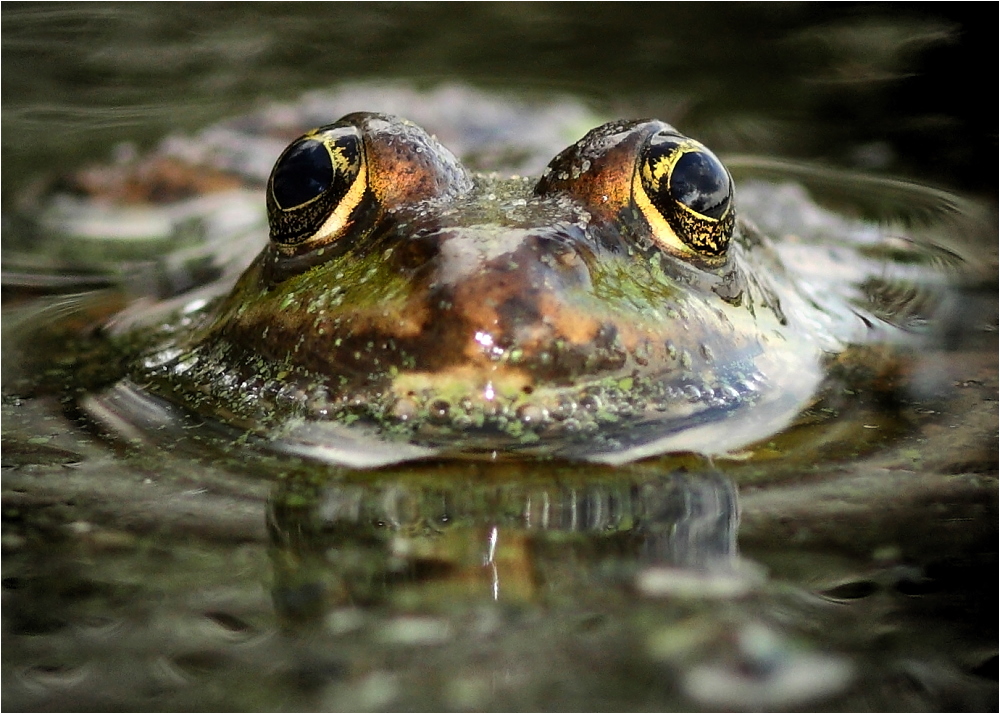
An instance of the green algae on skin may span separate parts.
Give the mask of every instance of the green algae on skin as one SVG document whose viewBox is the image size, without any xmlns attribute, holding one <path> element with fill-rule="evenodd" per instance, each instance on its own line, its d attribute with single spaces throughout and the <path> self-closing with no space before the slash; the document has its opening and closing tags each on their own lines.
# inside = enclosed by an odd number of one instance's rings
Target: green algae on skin
<svg viewBox="0 0 1000 714">
<path fill-rule="evenodd" d="M 373 466 L 431 456 L 508 458 L 557 457 L 619 463 L 669 452 L 726 454 L 780 431 L 810 403 L 823 380 L 828 356 L 864 336 L 875 322 L 851 298 L 853 287 L 819 293 L 785 269 L 783 247 L 734 217 L 732 179 L 710 151 L 659 121 L 615 122 L 599 127 L 555 158 L 540 180 L 471 175 L 450 152 L 413 124 L 380 114 L 354 114 L 293 141 L 277 163 L 266 191 L 272 239 L 226 296 L 185 312 L 185 325 L 165 328 L 158 346 L 132 365 L 130 380 L 117 388 L 120 403 L 165 403 L 244 431 L 259 445 L 353 466 Z M 708 173 L 681 175 L 692 160 Z M 641 171 L 653 152 L 657 155 L 656 171 Z"/>
</svg>

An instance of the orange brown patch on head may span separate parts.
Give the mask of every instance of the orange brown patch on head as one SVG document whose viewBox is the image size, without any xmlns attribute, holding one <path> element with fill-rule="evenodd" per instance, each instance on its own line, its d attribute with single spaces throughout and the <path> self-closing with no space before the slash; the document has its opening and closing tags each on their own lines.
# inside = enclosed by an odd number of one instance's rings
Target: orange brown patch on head
<svg viewBox="0 0 1000 714">
<path fill-rule="evenodd" d="M 344 117 L 340 122 L 356 124 L 364 135 L 368 169 L 368 187 L 385 209 L 445 195 L 452 196 L 467 190 L 471 185 L 467 174 L 456 158 L 444 147 L 418 127 L 407 121 L 376 114 L 355 114 Z"/>
<path fill-rule="evenodd" d="M 664 124 L 660 122 L 615 122 L 596 129 L 554 158 L 534 190 L 538 194 L 566 193 L 578 200 L 601 222 L 613 222 L 622 209 L 632 205 L 632 181 L 635 173 L 638 150 L 647 137 Z"/>
</svg>

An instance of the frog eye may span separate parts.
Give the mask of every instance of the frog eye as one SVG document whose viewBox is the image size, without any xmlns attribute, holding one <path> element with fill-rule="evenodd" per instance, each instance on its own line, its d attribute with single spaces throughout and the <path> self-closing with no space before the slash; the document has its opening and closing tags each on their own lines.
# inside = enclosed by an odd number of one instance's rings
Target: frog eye
<svg viewBox="0 0 1000 714">
<path fill-rule="evenodd" d="M 653 135 L 643 149 L 634 181 L 633 192 L 636 201 L 652 229 L 654 240 L 664 248 L 687 254 L 693 253 L 707 257 L 719 257 L 725 254 L 732 235 L 735 222 L 732 179 L 720 160 L 701 143 L 664 129 Z"/>
<path fill-rule="evenodd" d="M 355 126 L 330 125 L 313 131 L 292 143 L 281 155 L 274 166 L 268 184 L 267 199 L 271 240 L 280 247 L 293 247 L 307 244 L 312 247 L 326 244 L 338 238 L 349 224 L 353 212 L 360 202 L 366 187 L 366 176 L 363 139 Z"/>
<path fill-rule="evenodd" d="M 333 183 L 334 176 L 333 161 L 330 153 L 325 144 L 314 139 L 302 139 L 288 148 L 274 168 L 271 186 L 273 196 L 278 207 L 283 210 L 287 210 L 297 208 L 322 195 Z"/>
</svg>

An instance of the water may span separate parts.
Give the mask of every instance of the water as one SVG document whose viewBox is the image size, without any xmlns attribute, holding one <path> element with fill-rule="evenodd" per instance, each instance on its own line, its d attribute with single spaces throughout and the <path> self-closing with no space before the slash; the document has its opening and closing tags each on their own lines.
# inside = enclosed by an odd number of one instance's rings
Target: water
<svg viewBox="0 0 1000 714">
<path fill-rule="evenodd" d="M 563 97 L 558 118 L 582 132 L 602 116 L 652 114 L 674 122 L 721 153 L 762 156 L 836 206 L 879 218 L 903 213 L 915 229 L 954 217 L 953 241 L 986 263 L 953 292 L 956 306 L 921 353 L 851 350 L 837 362 L 834 387 L 786 433 L 734 459 L 673 456 L 618 468 L 515 462 L 434 463 L 358 473 L 191 439 L 128 445 L 95 432 L 71 390 L 105 383 L 117 369 L 98 356 L 72 353 L 74 332 L 122 303 L 105 253 L 49 255 L 4 293 L 3 704 L 12 710 L 185 709 L 984 709 L 996 706 L 996 393 L 995 208 L 929 191 L 917 203 L 933 217 L 923 221 L 908 188 L 895 203 L 892 184 L 874 182 L 835 196 L 838 174 L 786 162 L 801 159 L 908 174 L 989 195 L 997 172 L 974 168 L 980 140 L 972 109 L 943 115 L 933 90 L 922 106 L 909 103 L 936 80 L 931 63 L 962 57 L 963 18 L 780 6 L 729 9 L 705 19 L 701 5 L 641 11 L 547 6 L 387 6 L 290 11 L 268 6 L 24 6 L 4 7 L 4 259 L 9 268 L 12 211 L 38 178 L 154 144 L 164 135 L 343 81 L 396 79 L 410 106 L 446 82 L 471 81 L 516 95 L 460 104 L 493 116 L 522 97 Z M 146 246 L 127 262 L 132 289 L 171 292 L 188 270 L 145 260 Z M 880 289 L 875 297 L 892 316 L 915 300 Z M 531 158 L 502 151 L 480 156 L 484 166 L 527 161 Z M 558 122 L 543 114 L 526 123 L 550 128 Z M 108 224 L 97 221 L 91 235 L 106 236 Z M 349 97 L 371 96 L 363 83 Z"/>
</svg>

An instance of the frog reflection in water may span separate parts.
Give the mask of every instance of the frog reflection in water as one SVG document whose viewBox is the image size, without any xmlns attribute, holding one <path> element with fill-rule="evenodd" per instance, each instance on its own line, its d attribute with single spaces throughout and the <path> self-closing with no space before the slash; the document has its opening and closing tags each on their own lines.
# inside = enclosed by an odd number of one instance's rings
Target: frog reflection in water
<svg viewBox="0 0 1000 714">
<path fill-rule="evenodd" d="M 822 345 L 808 301 L 788 277 L 768 241 L 737 221 L 732 178 L 713 152 L 661 121 L 622 121 L 601 126 L 553 159 L 539 180 L 473 175 L 438 141 L 410 122 L 387 115 L 357 113 L 296 139 L 277 160 L 266 189 L 271 240 L 219 305 L 204 314 L 194 330 L 179 330 L 150 354 L 134 380 L 167 400 L 265 437 L 271 445 L 350 465 L 375 465 L 436 454 L 498 456 L 533 453 L 616 463 L 670 451 L 717 453 L 743 446 L 783 427 L 807 403 L 822 377 Z"/>
</svg>

